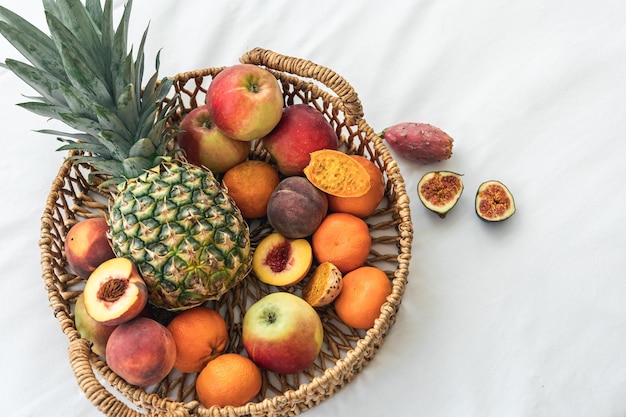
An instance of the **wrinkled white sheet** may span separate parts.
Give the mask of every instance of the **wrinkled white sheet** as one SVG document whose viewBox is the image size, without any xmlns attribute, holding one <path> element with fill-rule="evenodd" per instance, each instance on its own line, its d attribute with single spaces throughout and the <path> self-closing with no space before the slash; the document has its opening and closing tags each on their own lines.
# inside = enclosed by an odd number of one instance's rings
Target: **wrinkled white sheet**
<svg viewBox="0 0 626 417">
<path fill-rule="evenodd" d="M 401 121 L 431 122 L 455 138 L 453 158 L 429 167 L 397 158 L 409 192 L 415 232 L 409 281 L 397 321 L 373 362 L 337 395 L 306 412 L 306 416 L 550 417 L 623 416 L 626 412 L 626 231 L 625 157 L 626 153 L 626 4 L 618 0 L 440 1 L 256 1 L 136 0 L 130 37 L 136 45 L 147 23 L 151 23 L 146 55 L 149 66 L 160 49 L 162 75 L 200 68 L 235 64 L 243 53 L 257 46 L 310 60 L 333 69 L 352 83 L 362 102 L 367 122 L 377 131 Z M 50 308 L 41 275 L 38 241 L 41 215 L 50 185 L 65 154 L 54 152 L 59 142 L 34 130 L 50 127 L 46 121 L 14 105 L 32 92 L 6 70 L 0 69 L 2 215 L 0 219 L 0 340 L 2 414 L 9 416 L 96 416 L 100 414 L 79 389 L 67 359 L 68 342 Z M 443 221 L 419 204 L 415 188 L 422 173 L 443 168 L 464 174 L 465 191 L 458 205 Z M 478 184 L 487 179 L 501 179 L 515 195 L 519 211 L 510 221 L 495 225 L 484 224 L 474 215 L 473 198 Z M 44 28 L 43 7 L 38 0 L 2 0 L 2 4 Z M 21 58 L 2 37 L 0 41 L 0 58 Z M 122 0 L 116 2 L 117 14 L 122 10 Z"/>
</svg>

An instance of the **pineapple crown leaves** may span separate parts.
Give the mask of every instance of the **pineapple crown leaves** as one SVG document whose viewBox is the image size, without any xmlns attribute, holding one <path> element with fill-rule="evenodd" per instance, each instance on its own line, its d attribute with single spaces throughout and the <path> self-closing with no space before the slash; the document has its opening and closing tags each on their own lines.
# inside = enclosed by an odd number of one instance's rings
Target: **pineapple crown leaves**
<svg viewBox="0 0 626 417">
<path fill-rule="evenodd" d="M 134 60 L 132 47 L 128 52 L 128 32 L 132 0 L 128 0 L 118 26 L 114 26 L 112 0 L 106 0 L 103 8 L 99 0 L 85 0 L 84 6 L 81 0 L 42 0 L 50 36 L 46 34 L 20 16 L 0 5 L 0 32 L 22 55 L 29 63 L 7 59 L 3 66 L 15 74 L 39 94 L 19 106 L 44 117 L 61 121 L 75 131 L 40 130 L 41 133 L 56 135 L 64 144 L 57 150 L 70 151 L 81 151 L 72 157 L 76 163 L 89 163 L 94 169 L 93 173 L 111 176 L 103 185 L 119 183 L 159 164 L 163 157 L 172 153 L 168 146 L 175 132 L 165 124 L 167 119 L 177 111 L 178 99 L 165 100 L 174 82 L 169 78 L 158 79 L 160 52 L 156 57 L 156 71 L 144 86 L 142 82 L 144 70 L 144 50 L 148 29 L 144 32 Z"/>
</svg>

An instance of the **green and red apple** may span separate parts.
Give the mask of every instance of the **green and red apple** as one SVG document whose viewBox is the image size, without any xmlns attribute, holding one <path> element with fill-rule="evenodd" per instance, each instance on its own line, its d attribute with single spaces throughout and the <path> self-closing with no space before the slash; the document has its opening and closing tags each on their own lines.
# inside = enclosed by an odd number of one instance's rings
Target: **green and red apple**
<svg viewBox="0 0 626 417">
<path fill-rule="evenodd" d="M 263 145 L 276 163 L 280 172 L 286 176 L 292 176 L 303 175 L 303 171 L 310 161 L 310 154 L 315 151 L 326 149 L 338 150 L 338 136 L 330 123 L 320 111 L 307 104 L 294 104 L 284 108 L 282 116 L 278 124 L 268 135 L 263 138 Z"/>
<path fill-rule="evenodd" d="M 212 121 L 225 135 L 236 140 L 249 141 L 257 140 L 263 137 L 273 130 L 280 120 L 284 103 L 282 91 L 277 80 L 270 71 L 259 66 L 251 64 L 237 64 L 224 69 L 215 76 L 208 87 L 205 102 L 209 108 Z"/>
<path fill-rule="evenodd" d="M 147 287 L 137 268 L 133 262 L 126 258 L 119 257 L 107 260 L 95 269 L 88 279 L 83 290 L 85 307 L 88 314 L 95 320 L 106 325 L 115 326 L 130 320 L 140 315 L 146 306 L 148 297 Z"/>
<path fill-rule="evenodd" d="M 324 332 L 321 320 L 314 308 L 301 298 L 296 295 L 286 292 L 275 292 L 267 295 L 255 302 L 245 313 L 242 326 L 242 339 L 244 347 L 249 357 L 259 366 L 267 370 L 284 374 L 292 374 L 300 372 L 309 368 L 318 356 L 322 346 Z"/>
<path fill-rule="evenodd" d="M 208 105 L 202 105 L 194 109 L 183 118 L 179 126 L 178 141 L 179 147 L 183 150 L 188 161 L 193 164 L 205 167 L 217 174 L 223 173 L 232 167 L 247 159 L 251 146 L 250 142 L 232 139 L 222 132 L 212 121 Z"/>
</svg>

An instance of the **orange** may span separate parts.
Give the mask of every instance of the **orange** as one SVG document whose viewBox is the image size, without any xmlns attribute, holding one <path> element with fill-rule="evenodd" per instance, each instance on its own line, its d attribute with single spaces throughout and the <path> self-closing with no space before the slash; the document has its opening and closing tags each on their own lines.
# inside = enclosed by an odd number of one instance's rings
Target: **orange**
<svg viewBox="0 0 626 417">
<path fill-rule="evenodd" d="M 267 206 L 272 193 L 280 181 L 278 171 L 271 165 L 265 161 L 255 160 L 247 160 L 226 171 L 223 177 L 222 182 L 226 188 L 228 193 L 239 208 L 243 217 L 252 219 L 264 217 L 267 213 Z"/>
<path fill-rule="evenodd" d="M 382 171 L 372 161 L 360 155 L 351 155 L 351 157 L 359 162 L 366 170 L 370 177 L 370 188 L 368 192 L 361 196 L 355 197 L 345 197 L 328 195 L 328 203 L 330 211 L 335 212 L 343 212 L 353 214 L 359 217 L 364 218 L 370 216 L 375 210 L 384 197 L 385 187 Z"/>
<path fill-rule="evenodd" d="M 334 307 L 338 316 L 343 322 L 349 326 L 360 329 L 369 329 L 374 325 L 375 321 L 380 315 L 382 306 L 386 301 L 387 297 L 392 293 L 392 287 L 391 282 L 385 272 L 378 268 L 369 266 L 363 266 L 350 272 L 343 277 L 343 288 L 334 302 Z"/>
<path fill-rule="evenodd" d="M 184 373 L 200 372 L 207 363 L 224 352 L 228 339 L 228 331 L 226 322 L 219 312 L 206 306 L 198 306 L 181 312 L 173 318 L 167 327 L 174 338 L 177 352 L 174 367 Z"/>
<path fill-rule="evenodd" d="M 364 167 L 348 155 L 340 151 L 329 149 L 324 149 L 315 151 L 310 154 L 310 161 L 303 171 L 308 180 L 319 189 L 331 195 L 350 197 L 360 196 L 366 193 L 370 188 L 368 172 Z"/>
<path fill-rule="evenodd" d="M 323 220 L 311 237 L 312 248 L 314 256 L 318 263 L 329 262 L 333 264 L 344 274 L 364 264 L 370 252 L 371 244 L 371 238 L 368 225 L 363 219 L 348 213 L 330 213 Z"/>
<path fill-rule="evenodd" d="M 261 372 L 257 365 L 249 358 L 235 353 L 225 353 L 208 363 L 197 377 L 195 386 L 199 401 L 207 408 L 214 406 L 224 407 L 229 405 L 235 407 L 244 405 L 253 399 L 260 391 L 262 384 L 262 377 Z"/>
</svg>

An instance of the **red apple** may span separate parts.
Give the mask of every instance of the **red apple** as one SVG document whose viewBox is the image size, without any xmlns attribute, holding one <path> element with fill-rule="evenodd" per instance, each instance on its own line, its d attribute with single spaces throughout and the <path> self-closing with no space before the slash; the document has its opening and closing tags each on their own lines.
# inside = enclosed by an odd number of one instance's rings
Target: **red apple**
<svg viewBox="0 0 626 417">
<path fill-rule="evenodd" d="M 279 123 L 263 140 L 264 147 L 276 162 L 281 173 L 288 176 L 302 175 L 304 169 L 310 161 L 310 153 L 323 149 L 338 150 L 338 136 L 329 122 L 320 111 L 306 104 L 296 104 L 287 107 L 283 110 L 283 114 Z"/>
<path fill-rule="evenodd" d="M 296 295 L 286 292 L 276 292 L 265 296 L 253 304 L 246 312 L 242 326 L 242 339 L 244 347 L 248 355 L 257 365 L 268 370 L 284 374 L 291 374 L 300 372 L 310 367 L 320 352 L 323 340 L 323 327 L 319 315 L 312 306 Z"/>
<path fill-rule="evenodd" d="M 111 259 L 102 263 L 90 276 L 87 281 L 83 292 L 86 311 L 94 320 L 107 325 L 114 326 L 130 320 L 141 314 L 147 303 L 148 294 L 146 285 L 137 268 L 129 259 L 120 257 Z"/>
<path fill-rule="evenodd" d="M 211 117 L 216 126 L 229 137 L 237 140 L 248 141 L 257 140 L 268 134 L 277 124 L 281 117 L 283 105 L 283 95 L 277 80 L 267 69 L 251 64 L 238 64 L 226 68 L 215 76 L 208 88 L 205 101 L 209 108 Z"/>
<path fill-rule="evenodd" d="M 204 105 L 194 109 L 183 118 L 179 126 L 180 131 L 177 138 L 180 148 L 185 151 L 186 159 L 193 164 L 205 167 L 217 174 L 222 173 L 247 159 L 251 147 L 250 142 L 233 139 L 227 136 L 212 122 L 208 106 Z"/>
</svg>

